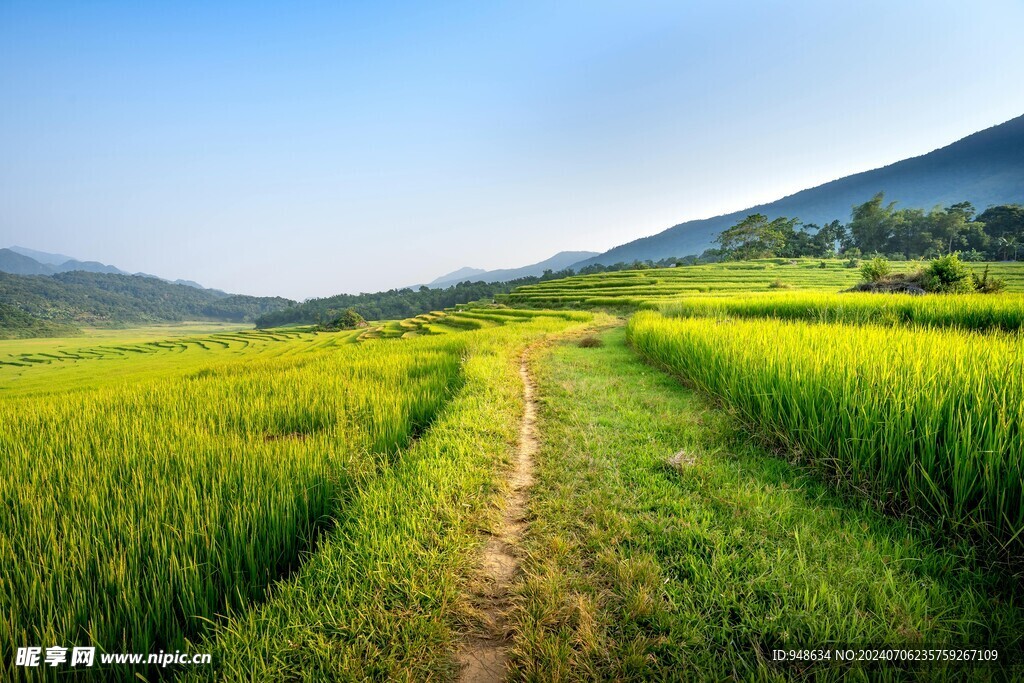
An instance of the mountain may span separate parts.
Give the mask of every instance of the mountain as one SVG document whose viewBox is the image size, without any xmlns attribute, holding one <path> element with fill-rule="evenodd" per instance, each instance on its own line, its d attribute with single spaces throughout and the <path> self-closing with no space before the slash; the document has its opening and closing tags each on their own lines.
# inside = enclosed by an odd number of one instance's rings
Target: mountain
<svg viewBox="0 0 1024 683">
<path fill-rule="evenodd" d="M 250 322 L 263 315 L 292 306 L 295 302 L 278 297 L 256 297 L 226 294 L 222 292 L 169 283 L 159 279 L 132 275 L 87 272 L 78 270 L 50 275 L 14 275 L 0 272 L 0 302 L 7 310 L 6 318 L 24 328 L 26 320 L 19 320 L 15 309 L 35 320 L 54 325 L 123 325 L 203 319 L 236 322 Z"/>
<path fill-rule="evenodd" d="M 57 272 L 81 271 L 99 273 L 122 274 L 126 275 L 129 274 L 113 266 L 94 261 L 80 261 L 75 259 L 71 259 L 57 266 Z"/>
<path fill-rule="evenodd" d="M 769 219 L 784 216 L 819 225 L 836 219 L 848 221 L 853 206 L 863 203 L 879 192 L 884 192 L 886 201 L 897 201 L 899 207 L 929 209 L 937 205 L 946 206 L 959 201 L 969 201 L 980 211 L 991 205 L 1024 203 L 1024 115 L 1004 123 L 973 134 L 938 150 L 876 169 L 845 177 L 771 202 L 721 216 L 684 222 L 655 235 L 638 239 L 570 265 L 576 269 L 595 263 L 607 265 L 638 260 L 657 260 L 700 253 L 711 247 L 717 234 L 753 213 L 765 214 Z"/>
<path fill-rule="evenodd" d="M 199 289 L 207 289 L 202 285 L 194 281 L 190 280 L 180 279 L 175 279 L 172 284 L 182 285 Z M 147 277 L 158 277 L 142 273 L 136 273 L 136 275 Z M 212 291 L 221 292 L 221 290 L 210 290 Z"/>
<path fill-rule="evenodd" d="M 467 280 L 487 282 L 504 282 L 525 277 L 536 277 L 542 275 L 545 270 L 560 271 L 582 260 L 597 256 L 597 252 L 577 251 L 563 251 L 544 261 L 514 269 L 503 269 L 488 271 L 466 268 L 433 281 L 429 286 L 435 288 L 445 288 Z M 471 275 L 456 275 L 464 271 L 472 271 Z"/>
<path fill-rule="evenodd" d="M 41 263 L 30 257 L 19 253 L 11 249 L 0 249 L 0 272 L 3 272 L 20 275 L 48 275 L 54 273 L 55 271 L 53 266 Z"/>
<path fill-rule="evenodd" d="M 10 339 L 40 337 L 73 336 L 82 332 L 72 325 L 45 321 L 29 314 L 17 307 L 0 302 L 0 339 Z"/>
<path fill-rule="evenodd" d="M 60 254 L 49 253 L 18 246 L 13 246 L 5 249 L 0 249 L 0 272 L 23 275 L 51 275 L 57 273 L 76 271 L 140 276 L 201 289 L 207 289 L 200 284 L 191 280 L 179 279 L 172 281 L 151 274 L 139 272 L 132 274 L 113 266 L 94 261 L 82 261 Z M 225 295 L 221 290 L 212 290 Z"/>
<path fill-rule="evenodd" d="M 76 259 L 65 255 L 45 252 L 18 246 L 10 246 L 10 250 L 20 254 L 31 258 L 40 263 L 50 265 L 57 266 Z"/>
<path fill-rule="evenodd" d="M 82 261 L 57 254 L 52 254 L 15 246 L 0 250 L 0 271 L 9 273 L 26 275 L 35 274 L 51 274 L 74 271 L 79 271 L 129 275 L 124 271 L 114 266 L 94 261 Z"/>
<path fill-rule="evenodd" d="M 471 279 L 474 276 L 485 274 L 487 270 L 468 267 L 464 267 L 457 270 L 439 277 L 427 284 L 428 287 L 437 287 L 439 284 L 447 282 L 459 282 Z"/>
</svg>

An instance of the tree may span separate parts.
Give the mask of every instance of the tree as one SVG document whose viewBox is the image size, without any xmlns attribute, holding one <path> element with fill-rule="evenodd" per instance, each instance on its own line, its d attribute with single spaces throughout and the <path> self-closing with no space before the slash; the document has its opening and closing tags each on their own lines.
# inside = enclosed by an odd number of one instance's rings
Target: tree
<svg viewBox="0 0 1024 683">
<path fill-rule="evenodd" d="M 983 223 L 986 234 L 995 241 L 1005 236 L 1011 236 L 1024 240 L 1024 205 L 1016 204 L 989 207 L 977 217 L 977 221 Z"/>
<path fill-rule="evenodd" d="M 790 258 L 795 258 L 811 256 L 822 256 L 820 248 L 815 240 L 820 228 L 813 224 L 801 225 L 799 230 L 790 229 L 783 233 L 785 243 L 779 252 L 779 256 Z"/>
<path fill-rule="evenodd" d="M 930 230 L 936 247 L 944 253 L 949 253 L 953 252 L 962 233 L 967 232 L 967 228 L 974 213 L 973 207 L 968 201 L 952 205 L 946 210 L 935 208 L 929 215 Z"/>
<path fill-rule="evenodd" d="M 922 254 L 934 247 L 931 232 L 929 228 L 929 216 L 919 209 L 904 209 L 893 214 L 893 231 L 890 241 L 890 245 L 886 252 L 892 255 L 899 254 L 906 258 L 912 258 Z"/>
<path fill-rule="evenodd" d="M 754 214 L 748 216 L 739 223 L 722 232 L 714 241 L 720 244 L 727 257 L 736 260 L 770 257 L 779 254 L 786 244 L 786 236 L 793 233 L 794 227 L 798 220 L 781 217 L 770 222 L 764 214 Z"/>
<path fill-rule="evenodd" d="M 884 193 L 880 192 L 870 200 L 853 208 L 849 230 L 854 243 L 864 254 L 877 253 L 886 253 L 891 250 L 891 242 L 896 232 L 895 202 L 884 205 Z"/>
<path fill-rule="evenodd" d="M 819 228 L 816 232 L 813 239 L 815 251 L 814 256 L 829 258 L 834 257 L 841 249 L 844 242 L 848 237 L 846 227 L 839 220 L 834 220 Z"/>
<path fill-rule="evenodd" d="M 997 239 L 997 248 L 1001 259 L 1006 260 L 1017 260 L 1018 254 L 1024 245 L 1016 236 L 1006 235 Z"/>
</svg>

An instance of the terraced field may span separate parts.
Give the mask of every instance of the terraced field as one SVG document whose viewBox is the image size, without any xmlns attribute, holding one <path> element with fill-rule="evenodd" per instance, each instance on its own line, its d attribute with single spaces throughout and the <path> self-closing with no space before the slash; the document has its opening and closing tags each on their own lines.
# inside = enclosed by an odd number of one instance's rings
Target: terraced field
<svg viewBox="0 0 1024 683">
<path fill-rule="evenodd" d="M 858 267 L 849 267 L 848 261 L 808 259 L 767 259 L 670 268 L 612 272 L 578 276 L 521 287 L 501 299 L 512 306 L 565 307 L 581 306 L 588 307 L 650 308 L 684 297 L 696 295 L 730 296 L 734 294 L 789 289 L 836 292 L 857 284 L 861 278 Z M 1024 263 L 969 264 L 979 275 L 987 264 L 991 275 L 1005 280 L 1009 292 L 1024 292 Z M 911 272 L 920 268 L 923 264 L 915 262 L 893 262 L 893 272 Z"/>
</svg>

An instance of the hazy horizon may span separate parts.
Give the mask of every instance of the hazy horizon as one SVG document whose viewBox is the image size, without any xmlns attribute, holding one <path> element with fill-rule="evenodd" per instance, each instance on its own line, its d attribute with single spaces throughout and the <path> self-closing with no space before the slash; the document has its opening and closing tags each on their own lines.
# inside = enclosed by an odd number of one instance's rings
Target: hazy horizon
<svg viewBox="0 0 1024 683">
<path fill-rule="evenodd" d="M 546 259 L 559 251 L 601 251 L 681 222 L 739 210 L 838 178 L 920 155 L 1024 113 L 1024 47 L 1016 36 L 1024 8 L 1011 2 L 863 4 L 832 8 L 809 2 L 720 4 L 678 7 L 669 3 L 476 5 L 237 5 L 108 3 L 100 6 L 7 2 L 0 10 L 0 247 L 17 245 L 239 293 L 304 298 L 425 283 L 460 267 L 513 268 Z"/>
</svg>

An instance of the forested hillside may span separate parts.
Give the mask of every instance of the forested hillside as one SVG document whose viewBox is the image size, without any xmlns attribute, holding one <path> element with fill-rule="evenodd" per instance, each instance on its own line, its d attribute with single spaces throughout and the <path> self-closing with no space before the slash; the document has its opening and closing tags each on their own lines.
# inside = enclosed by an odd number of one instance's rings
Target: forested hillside
<svg viewBox="0 0 1024 683">
<path fill-rule="evenodd" d="M 938 205 L 946 206 L 965 201 L 970 202 L 980 212 L 994 205 L 1024 202 L 1024 115 L 1004 123 L 971 135 L 938 150 L 877 169 L 849 176 L 793 194 L 773 202 L 715 217 L 684 222 L 657 234 L 632 241 L 576 264 L 575 268 L 597 263 L 605 264 L 623 261 L 652 260 L 698 254 L 711 247 L 717 234 L 751 214 L 760 213 L 772 220 L 781 216 L 797 217 L 803 222 L 821 225 L 848 217 L 851 207 L 862 204 L 881 191 L 900 208 L 928 210 Z"/>
<path fill-rule="evenodd" d="M 52 330 L 56 326 L 66 329 L 70 325 L 119 325 L 203 319 L 237 322 L 250 322 L 262 315 L 294 305 L 292 301 L 278 297 L 258 297 L 235 295 L 166 282 L 147 277 L 73 271 L 50 276 L 40 275 L 23 276 L 0 273 L 0 300 L 4 305 L 5 314 L 0 325 L 6 328 Z M 33 336 L 20 333 L 16 336 Z"/>
<path fill-rule="evenodd" d="M 10 339 L 39 337 L 68 336 L 78 334 L 79 330 L 71 325 L 42 320 L 33 316 L 14 306 L 0 302 L 0 339 Z"/>
</svg>

